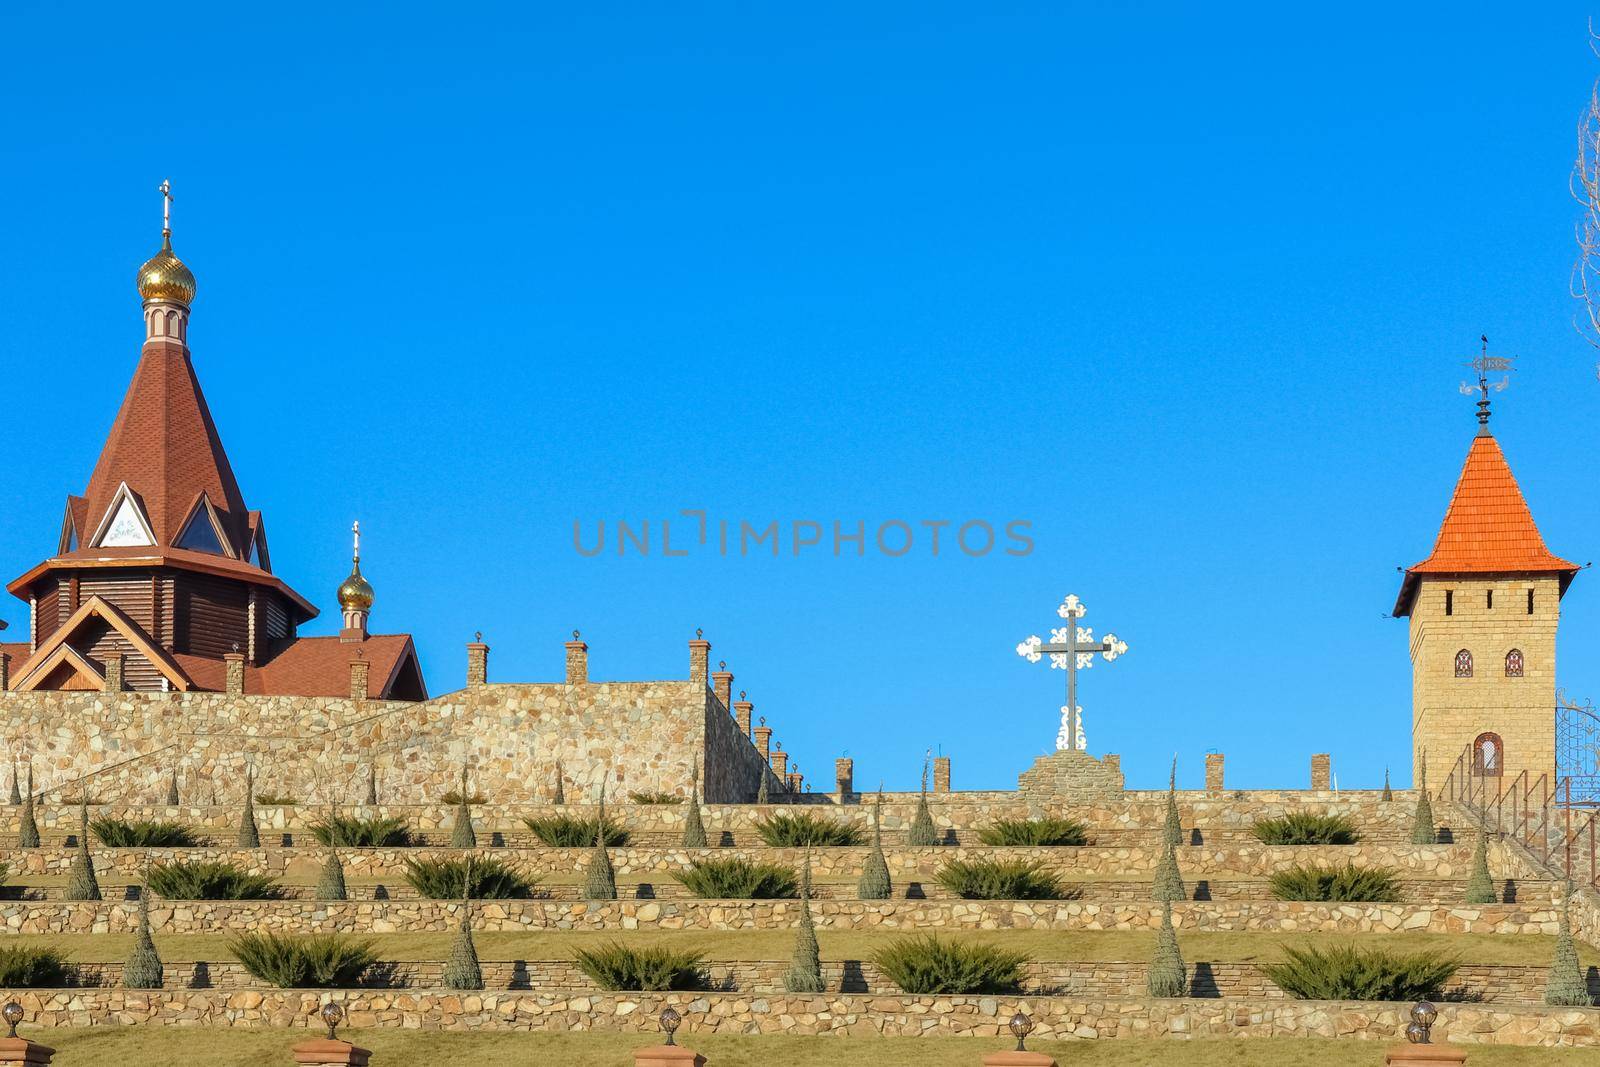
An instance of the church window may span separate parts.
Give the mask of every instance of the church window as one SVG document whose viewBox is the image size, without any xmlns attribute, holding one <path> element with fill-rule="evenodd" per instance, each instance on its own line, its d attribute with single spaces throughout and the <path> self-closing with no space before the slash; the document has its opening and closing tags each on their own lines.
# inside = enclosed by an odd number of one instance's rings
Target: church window
<svg viewBox="0 0 1600 1067">
<path fill-rule="evenodd" d="M 1445 615 L 1449 616 L 1453 614 L 1453 590 L 1445 590 L 1445 596 L 1444 611 Z"/>
<path fill-rule="evenodd" d="M 1498 734 L 1488 732 L 1478 735 L 1472 745 L 1472 773 L 1477 776 L 1492 777 L 1499 777 L 1503 774 L 1504 758 L 1503 744 Z"/>
<path fill-rule="evenodd" d="M 1527 614 L 1531 615 L 1534 614 L 1534 610 L 1535 594 L 1534 590 L 1530 588 L 1527 592 Z"/>
<path fill-rule="evenodd" d="M 1519 678 L 1524 676 L 1524 664 L 1523 653 L 1518 649 L 1512 649 L 1506 654 L 1505 663 L 1505 676 Z"/>
<path fill-rule="evenodd" d="M 155 545 L 154 536 L 144 515 L 133 495 L 124 483 L 118 491 L 92 547 L 130 547 Z"/>
<path fill-rule="evenodd" d="M 210 516 L 209 511 L 203 503 L 194 512 L 174 546 L 178 548 L 218 555 L 227 555 Z"/>
<path fill-rule="evenodd" d="M 1486 591 L 1486 609 L 1492 610 L 1493 606 L 1493 590 L 1491 589 Z"/>
<path fill-rule="evenodd" d="M 1455 656 L 1455 678 L 1471 678 L 1473 674 L 1473 659 L 1470 650 L 1462 649 Z"/>
</svg>

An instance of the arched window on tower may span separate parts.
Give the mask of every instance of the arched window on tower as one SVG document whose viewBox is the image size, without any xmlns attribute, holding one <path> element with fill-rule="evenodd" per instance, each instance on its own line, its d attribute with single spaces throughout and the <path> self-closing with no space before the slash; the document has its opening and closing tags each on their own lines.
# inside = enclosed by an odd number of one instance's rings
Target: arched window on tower
<svg viewBox="0 0 1600 1067">
<path fill-rule="evenodd" d="M 1523 653 L 1518 649 L 1512 649 L 1505 656 L 1505 677 L 1519 678 L 1524 676 L 1524 664 Z"/>
<path fill-rule="evenodd" d="M 1473 674 L 1473 659 L 1470 650 L 1462 649 L 1455 656 L 1455 678 L 1471 678 Z"/>
<path fill-rule="evenodd" d="M 1501 777 L 1504 763 L 1504 755 L 1503 744 L 1498 734 L 1487 732 L 1478 736 L 1473 743 L 1472 752 L 1472 773 L 1477 776 L 1492 777 Z"/>
</svg>

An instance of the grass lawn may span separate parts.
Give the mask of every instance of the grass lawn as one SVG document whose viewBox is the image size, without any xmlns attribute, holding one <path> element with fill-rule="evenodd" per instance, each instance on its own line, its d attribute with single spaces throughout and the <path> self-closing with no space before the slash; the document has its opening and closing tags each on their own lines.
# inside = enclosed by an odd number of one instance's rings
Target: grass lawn
<svg viewBox="0 0 1600 1067">
<path fill-rule="evenodd" d="M 1179 931 L 1181 950 L 1188 961 L 1249 962 L 1281 959 L 1285 942 L 1299 946 L 1354 942 L 1365 947 L 1382 947 L 1397 951 L 1444 951 L 1473 964 L 1547 966 L 1554 952 L 1554 936 L 1426 933 L 1297 934 Z M 569 959 L 576 949 L 615 940 L 639 947 L 663 944 L 701 951 L 711 960 L 789 959 L 795 941 L 788 930 L 712 932 L 649 930 L 625 931 L 478 932 L 474 938 L 481 959 Z M 962 941 L 986 942 L 1025 952 L 1040 960 L 1083 961 L 1148 961 L 1154 950 L 1153 931 L 960 931 Z M 85 934 L 77 935 L 9 935 L 6 944 L 48 945 L 66 953 L 74 963 L 116 962 L 125 959 L 133 941 L 132 934 Z M 438 961 L 447 959 L 455 933 L 368 935 L 384 959 Z M 167 962 L 230 959 L 230 934 L 155 935 L 158 951 Z M 912 931 L 817 931 L 823 959 L 867 959 L 888 942 Z M 1600 965 L 1600 951 L 1580 944 L 1580 955 L 1585 965 Z"/>
<path fill-rule="evenodd" d="M 386 1030 L 348 1033 L 349 1039 L 373 1051 L 373 1067 L 520 1067 L 543 1062 L 571 1067 L 618 1067 L 632 1062 L 633 1049 L 657 1043 L 656 1036 L 644 1034 L 582 1034 L 450 1033 Z M 281 1067 L 292 1062 L 288 1046 L 313 1036 L 310 1032 L 111 1027 L 91 1029 L 28 1031 L 26 1035 L 58 1049 L 56 1062 L 77 1067 L 162 1067 L 185 1061 L 225 1067 Z M 1277 1039 L 1179 1041 L 1147 1039 L 1029 1043 L 1032 1049 L 1053 1055 L 1066 1067 L 1156 1067 L 1181 1061 L 1187 1067 L 1370 1067 L 1381 1063 L 1386 1041 Z M 887 1038 L 689 1035 L 682 1043 L 707 1056 L 708 1067 L 837 1067 L 841 1064 L 869 1063 L 877 1067 L 975 1067 L 985 1054 L 1008 1047 L 1005 1041 L 965 1038 Z M 1600 1051 L 1470 1046 L 1470 1067 L 1580 1067 L 1600 1063 Z"/>
</svg>

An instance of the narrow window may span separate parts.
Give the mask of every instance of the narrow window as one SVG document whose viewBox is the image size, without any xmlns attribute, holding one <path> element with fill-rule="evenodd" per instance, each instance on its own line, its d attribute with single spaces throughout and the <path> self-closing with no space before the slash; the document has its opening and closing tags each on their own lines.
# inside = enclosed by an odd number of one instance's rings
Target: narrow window
<svg viewBox="0 0 1600 1067">
<path fill-rule="evenodd" d="M 1455 661 L 1455 678 L 1471 678 L 1473 674 L 1473 658 L 1469 650 L 1463 649 L 1456 654 Z"/>
<path fill-rule="evenodd" d="M 1486 609 L 1492 610 L 1493 606 L 1493 590 L 1491 589 L 1486 591 Z"/>
<path fill-rule="evenodd" d="M 1444 613 L 1448 616 L 1453 614 L 1453 590 L 1445 590 L 1445 602 Z"/>
<path fill-rule="evenodd" d="M 1522 652 L 1518 649 L 1512 649 L 1506 654 L 1505 663 L 1505 677 L 1519 678 L 1524 676 L 1524 661 Z"/>
<path fill-rule="evenodd" d="M 1531 588 L 1527 590 L 1527 614 L 1531 615 L 1534 614 L 1534 604 L 1535 594 L 1534 590 Z"/>
<path fill-rule="evenodd" d="M 1476 738 L 1473 744 L 1473 762 L 1472 771 L 1474 775 L 1489 777 L 1499 777 L 1503 774 L 1504 757 L 1503 744 L 1499 735 L 1492 733 L 1483 733 Z"/>
</svg>

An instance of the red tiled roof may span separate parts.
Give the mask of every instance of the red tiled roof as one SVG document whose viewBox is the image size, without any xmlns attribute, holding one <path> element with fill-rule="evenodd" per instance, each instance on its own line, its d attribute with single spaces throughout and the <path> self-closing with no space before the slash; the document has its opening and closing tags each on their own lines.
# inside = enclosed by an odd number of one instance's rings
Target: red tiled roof
<svg viewBox="0 0 1600 1067">
<path fill-rule="evenodd" d="M 142 497 L 158 545 L 170 546 L 181 533 L 181 525 L 201 492 L 205 492 L 221 514 L 223 526 L 238 555 L 244 556 L 247 510 L 185 348 L 177 344 L 147 344 L 86 490 L 85 528 L 79 527 L 80 538 L 87 539 L 103 518 L 122 482 Z"/>
<path fill-rule="evenodd" d="M 1580 567 L 1551 553 L 1546 547 L 1514 477 L 1494 437 L 1485 433 L 1474 438 L 1431 555 L 1407 569 L 1394 614 L 1400 616 L 1408 615 L 1420 574 L 1560 574 L 1563 590 Z"/>
<path fill-rule="evenodd" d="M 9 666 L 12 677 L 16 676 L 18 670 L 30 657 L 29 645 L 26 641 L 19 643 L 0 643 L 0 654 L 7 654 L 11 657 Z"/>
<path fill-rule="evenodd" d="M 415 656 L 412 638 L 406 634 L 372 635 L 362 642 L 345 642 L 336 636 L 298 638 L 276 649 L 271 659 L 259 666 L 245 668 L 245 693 L 253 695 L 276 695 L 341 697 L 350 695 L 350 663 L 358 654 L 369 663 L 369 690 L 375 699 L 384 698 L 393 679 L 405 660 Z M 226 664 L 220 660 L 180 653 L 174 657 L 197 686 L 205 690 L 222 691 L 226 688 Z"/>
</svg>

